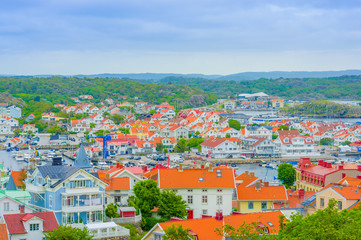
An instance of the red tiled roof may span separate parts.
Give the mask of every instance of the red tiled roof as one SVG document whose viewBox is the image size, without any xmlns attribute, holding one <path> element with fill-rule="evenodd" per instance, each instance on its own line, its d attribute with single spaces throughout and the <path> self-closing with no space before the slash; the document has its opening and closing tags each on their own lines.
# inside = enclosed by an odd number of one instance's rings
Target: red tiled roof
<svg viewBox="0 0 361 240">
<path fill-rule="evenodd" d="M 11 214 L 5 214 L 3 217 L 5 221 L 8 228 L 9 234 L 17 234 L 26 233 L 26 231 L 24 227 L 23 222 L 28 220 L 35 216 L 36 217 L 41 218 L 43 221 L 43 231 L 52 231 L 60 225 L 58 223 L 53 212 L 37 212 L 35 213 Z"/>
<path fill-rule="evenodd" d="M 207 140 L 202 143 L 202 144 L 200 145 L 214 148 L 216 147 L 225 141 L 226 141 L 225 139 L 211 138 Z"/>
</svg>

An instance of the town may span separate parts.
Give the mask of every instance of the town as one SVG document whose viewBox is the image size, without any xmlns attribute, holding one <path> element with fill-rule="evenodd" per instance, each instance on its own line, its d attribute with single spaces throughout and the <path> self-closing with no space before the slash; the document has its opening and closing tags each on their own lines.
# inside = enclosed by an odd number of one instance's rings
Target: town
<svg viewBox="0 0 361 240">
<path fill-rule="evenodd" d="M 4 103 L 0 104 L 0 132 L 2 144 L 1 158 L 0 213 L 0 239 L 43 239 L 59 228 L 70 226 L 74 229 L 86 229 L 94 239 L 162 239 L 169 229 L 184 230 L 191 240 L 220 239 L 230 233 L 225 231 L 225 223 L 235 228 L 255 223 L 262 229 L 261 235 L 267 233 L 276 237 L 281 228 L 278 219 L 291 220 L 291 216 L 296 213 L 305 216 L 327 208 L 335 200 L 337 209 L 350 211 L 357 208 L 361 199 L 359 192 L 361 181 L 361 126 L 359 122 L 329 121 L 303 119 L 279 114 L 278 110 L 285 107 L 286 101 L 279 97 L 259 93 L 255 94 L 240 94 L 234 99 L 222 99 L 212 106 L 179 110 L 168 103 L 154 105 L 123 96 L 120 102 L 109 98 L 97 103 L 91 95 L 81 95 L 72 98 L 74 105 L 55 104 L 52 112 L 23 115 L 21 107 Z M 268 110 L 272 113 L 254 115 L 238 114 L 236 110 Z M 294 179 L 282 178 L 281 169 L 288 168 Z M 244 165 L 253 166 L 256 171 L 244 170 Z M 268 169 L 265 175 L 256 169 Z M 267 177 L 268 172 L 273 172 L 275 178 Z"/>
</svg>

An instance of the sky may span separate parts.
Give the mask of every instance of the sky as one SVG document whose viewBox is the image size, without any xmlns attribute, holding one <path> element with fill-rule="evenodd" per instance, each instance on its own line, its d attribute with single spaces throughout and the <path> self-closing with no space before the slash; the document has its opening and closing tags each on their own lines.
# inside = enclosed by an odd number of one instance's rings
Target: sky
<svg viewBox="0 0 361 240">
<path fill-rule="evenodd" d="M 361 69 L 361 1 L 293 0 L 64 0 L 2 0 L 0 10 L 0 74 L 32 75 L 37 74 L 61 74 L 65 75 L 111 73 L 182 73 L 229 74 L 252 71 L 316 71 Z"/>
</svg>

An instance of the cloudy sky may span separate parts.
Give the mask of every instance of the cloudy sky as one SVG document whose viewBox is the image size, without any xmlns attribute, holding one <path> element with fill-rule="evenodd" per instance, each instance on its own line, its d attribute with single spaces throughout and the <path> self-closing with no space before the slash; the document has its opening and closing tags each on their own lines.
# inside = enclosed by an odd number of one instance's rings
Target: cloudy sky
<svg viewBox="0 0 361 240">
<path fill-rule="evenodd" d="M 351 0 L 343 1 L 329 0 L 301 1 L 284 0 L 131 0 L 2 0 L 0 10 L 0 74 L 84 74 L 107 73 L 140 73 L 144 72 L 175 73 L 228 74 L 249 71 L 335 70 L 352 69 L 361 69 L 361 2 Z"/>
</svg>

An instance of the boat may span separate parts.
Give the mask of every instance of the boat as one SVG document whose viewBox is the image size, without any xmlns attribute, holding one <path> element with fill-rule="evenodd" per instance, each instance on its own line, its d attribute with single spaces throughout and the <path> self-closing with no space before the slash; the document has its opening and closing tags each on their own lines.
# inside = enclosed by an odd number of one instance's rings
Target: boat
<svg viewBox="0 0 361 240">
<path fill-rule="evenodd" d="M 24 154 L 20 153 L 18 153 L 15 158 L 16 161 L 24 161 L 25 159 L 24 158 Z"/>
<path fill-rule="evenodd" d="M 107 168 L 109 167 L 107 163 L 104 161 L 99 161 L 98 163 L 98 167 L 102 169 Z"/>
<path fill-rule="evenodd" d="M 8 152 L 12 151 L 10 150 L 12 149 L 8 147 L 6 150 Z"/>
</svg>

